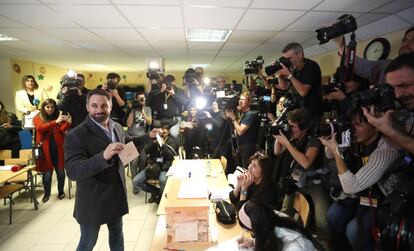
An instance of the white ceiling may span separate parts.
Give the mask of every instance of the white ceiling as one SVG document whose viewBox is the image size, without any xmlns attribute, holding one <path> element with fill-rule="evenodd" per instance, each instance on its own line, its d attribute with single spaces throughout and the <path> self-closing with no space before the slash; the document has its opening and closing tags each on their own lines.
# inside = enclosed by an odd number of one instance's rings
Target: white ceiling
<svg viewBox="0 0 414 251">
<path fill-rule="evenodd" d="M 295 41 L 301 43 L 305 48 L 305 56 L 315 56 L 334 49 L 333 44 L 317 45 L 315 29 L 331 23 L 344 13 L 352 13 L 357 19 L 358 25 L 357 36 L 358 40 L 366 40 L 409 27 L 414 25 L 414 0 L 248 0 L 0 0 L 0 33 L 20 39 L 16 42 L 0 42 L 0 58 L 17 58 L 82 70 L 101 71 L 132 71 L 145 70 L 149 57 L 165 57 L 166 71 L 180 71 L 188 68 L 190 64 L 210 64 L 210 70 L 223 72 L 238 71 L 242 69 L 244 61 L 254 59 L 258 54 L 263 55 L 267 63 L 279 57 L 281 50 L 288 42 Z M 185 30 L 191 28 L 233 29 L 228 41 L 224 43 L 186 42 Z M 102 68 L 94 68 L 91 64 L 99 64 Z"/>
</svg>

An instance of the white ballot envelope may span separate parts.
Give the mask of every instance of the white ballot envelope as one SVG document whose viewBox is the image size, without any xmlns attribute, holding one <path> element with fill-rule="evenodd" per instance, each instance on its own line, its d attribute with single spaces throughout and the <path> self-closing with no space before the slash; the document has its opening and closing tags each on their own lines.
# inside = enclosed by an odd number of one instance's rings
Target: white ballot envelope
<svg viewBox="0 0 414 251">
<path fill-rule="evenodd" d="M 118 155 L 123 165 L 126 165 L 139 156 L 139 154 L 133 142 L 132 141 L 128 143 L 127 143 L 124 148 Z"/>
</svg>

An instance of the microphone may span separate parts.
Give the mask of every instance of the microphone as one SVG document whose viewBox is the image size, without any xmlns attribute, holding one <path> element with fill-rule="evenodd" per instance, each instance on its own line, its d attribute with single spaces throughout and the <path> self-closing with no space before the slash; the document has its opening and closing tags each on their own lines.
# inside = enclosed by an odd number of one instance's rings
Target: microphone
<svg viewBox="0 0 414 251">
<path fill-rule="evenodd" d="M 38 107 L 39 103 L 40 105 L 40 100 L 36 98 L 34 98 L 33 102 L 34 106 Z"/>
</svg>

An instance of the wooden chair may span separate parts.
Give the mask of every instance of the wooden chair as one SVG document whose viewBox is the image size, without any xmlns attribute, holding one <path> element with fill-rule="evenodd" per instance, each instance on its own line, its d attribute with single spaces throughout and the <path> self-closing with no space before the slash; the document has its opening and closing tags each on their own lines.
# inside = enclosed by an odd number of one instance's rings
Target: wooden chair
<svg viewBox="0 0 414 251">
<path fill-rule="evenodd" d="M 4 185 L 0 187 L 0 199 L 3 199 L 3 197 L 6 203 L 6 199 L 9 199 L 9 223 L 11 226 L 12 222 L 12 206 L 14 203 L 12 197 L 14 192 L 18 191 L 23 188 L 23 185 L 21 184 L 7 184 L 9 185 Z"/>
<path fill-rule="evenodd" d="M 220 161 L 222 165 L 224 173 L 226 173 L 227 165 L 227 161 L 226 157 L 222 156 L 220 157 Z"/>
<path fill-rule="evenodd" d="M 33 156 L 32 149 L 21 149 L 19 152 L 20 159 L 21 158 L 26 158 L 28 162 L 35 162 L 33 158 Z M 39 187 L 43 187 L 40 185 L 38 185 L 37 180 L 37 178 L 39 174 L 37 171 L 33 170 L 32 173 L 34 180 L 34 182 L 35 186 Z"/>
<path fill-rule="evenodd" d="M 27 172 L 26 172 L 19 175 L 8 180 L 7 183 L 12 185 L 17 184 L 22 186 L 21 188 L 23 188 L 28 191 L 30 191 L 30 181 L 29 176 Z M 11 158 L 5 160 L 5 165 L 26 165 L 28 161 L 27 159 L 23 158 Z M 32 171 L 33 178 L 34 176 L 36 172 L 36 174 L 37 176 L 37 172 L 36 171 Z M 18 189 L 20 194 L 20 190 L 22 189 Z M 32 197 L 31 200 L 32 202 Z"/>
<path fill-rule="evenodd" d="M 302 193 L 298 192 L 295 193 L 294 205 L 294 209 L 295 209 L 297 213 L 294 217 L 297 222 L 301 222 L 305 229 L 308 225 L 311 211 L 310 209 L 310 205 L 306 197 Z"/>
</svg>

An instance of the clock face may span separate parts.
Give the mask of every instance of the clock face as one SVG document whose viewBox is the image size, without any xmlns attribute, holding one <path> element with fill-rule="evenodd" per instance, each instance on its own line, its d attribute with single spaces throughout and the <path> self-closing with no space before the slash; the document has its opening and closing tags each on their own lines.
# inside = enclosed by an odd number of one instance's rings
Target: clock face
<svg viewBox="0 0 414 251">
<path fill-rule="evenodd" d="M 371 46 L 367 47 L 366 54 L 366 59 L 371 60 L 376 60 L 380 59 L 384 51 L 384 47 L 382 43 L 378 41 L 376 41 L 373 43 L 369 45 Z"/>
<path fill-rule="evenodd" d="M 390 44 L 388 40 L 384 38 L 378 38 L 373 40 L 369 43 L 365 49 L 364 53 L 364 57 L 369 60 L 374 60 L 386 59 L 388 56 L 390 52 Z"/>
</svg>

